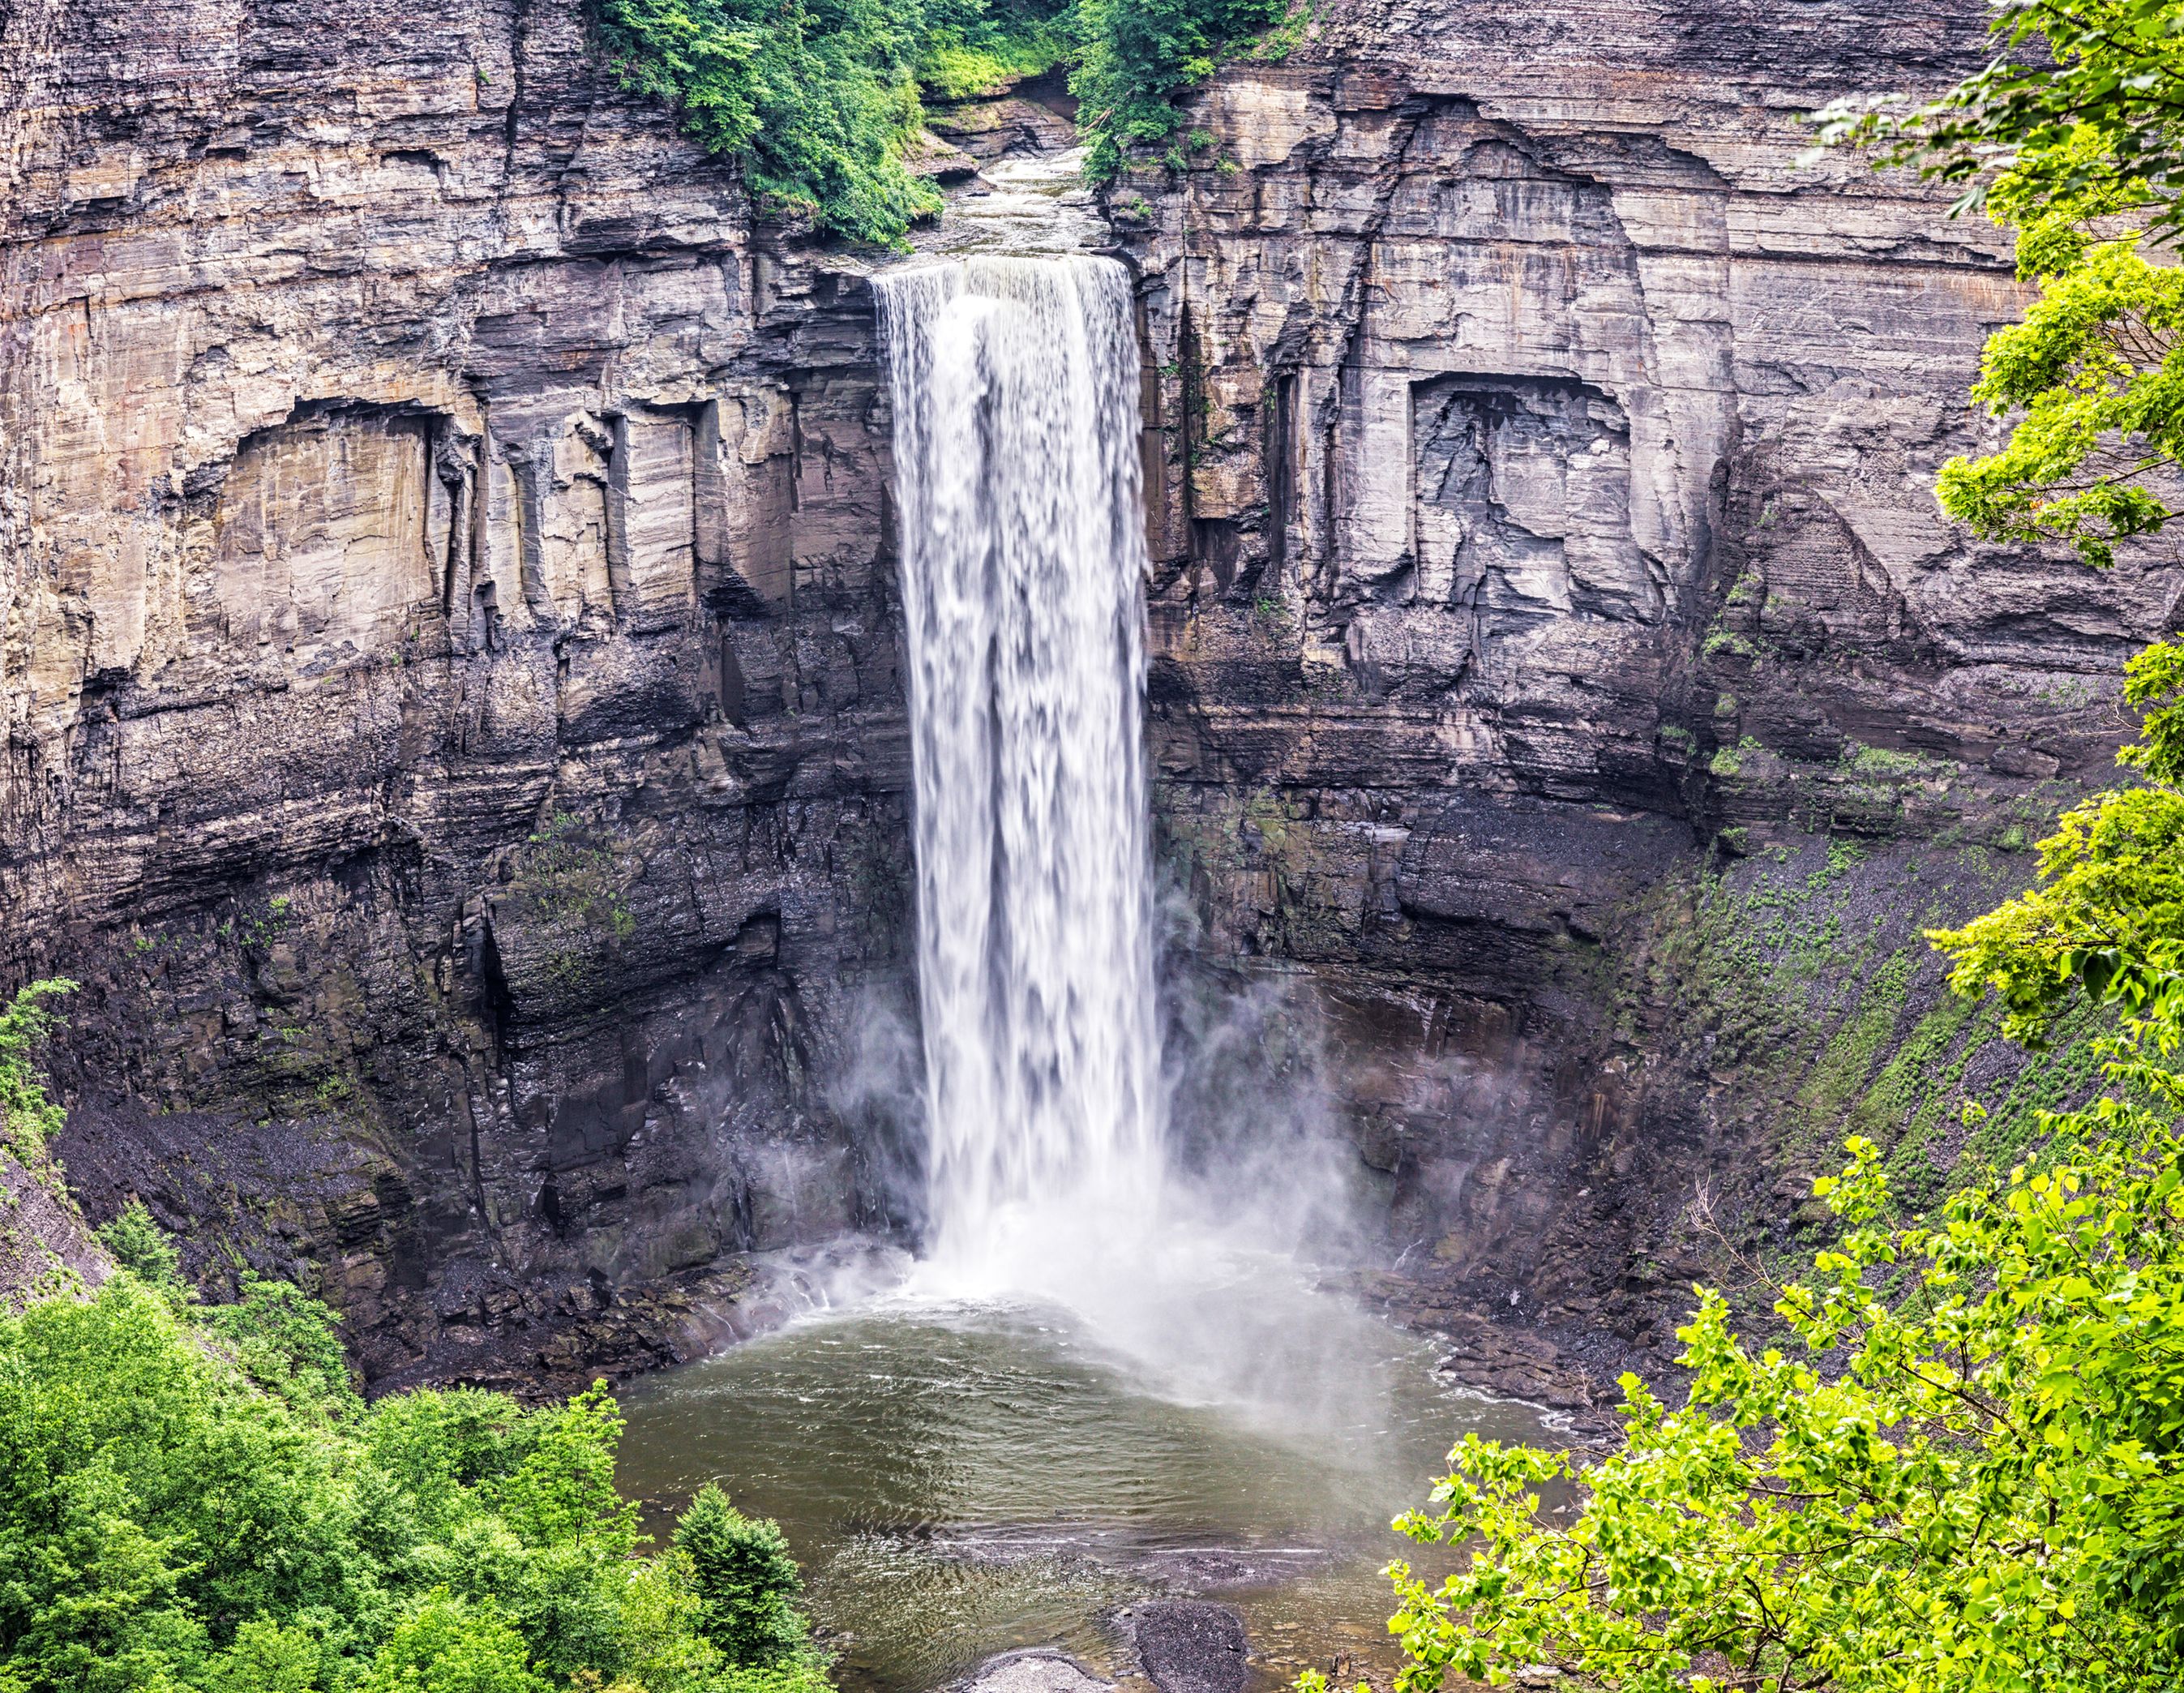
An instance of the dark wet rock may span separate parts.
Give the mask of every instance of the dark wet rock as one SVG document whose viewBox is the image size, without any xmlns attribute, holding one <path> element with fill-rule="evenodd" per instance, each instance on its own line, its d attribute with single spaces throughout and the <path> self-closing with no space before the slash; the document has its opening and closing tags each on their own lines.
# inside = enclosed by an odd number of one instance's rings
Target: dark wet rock
<svg viewBox="0 0 2184 1693">
<path fill-rule="evenodd" d="M 1240 1616 L 1228 1606 L 1185 1600 L 1159 1600 L 1142 1602 L 1118 1613 L 1117 1618 L 1144 1674 L 1162 1693 L 1241 1693 L 1247 1681 L 1247 1640 Z"/>
</svg>

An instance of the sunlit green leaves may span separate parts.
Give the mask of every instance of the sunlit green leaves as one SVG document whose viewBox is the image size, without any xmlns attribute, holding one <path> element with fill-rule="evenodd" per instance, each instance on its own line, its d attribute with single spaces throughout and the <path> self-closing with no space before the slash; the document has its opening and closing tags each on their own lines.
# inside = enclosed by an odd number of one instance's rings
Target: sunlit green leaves
<svg viewBox="0 0 2184 1693">
<path fill-rule="evenodd" d="M 1070 35 L 1061 0 L 602 0 L 601 27 L 624 85 L 673 105 L 686 131 L 707 149 L 741 159 L 747 181 L 763 206 L 809 215 L 820 229 L 856 240 L 899 247 L 912 221 L 939 211 L 938 192 L 904 168 L 902 147 L 921 125 L 920 87 L 951 99 L 1049 68 L 1067 52 Z"/>
<path fill-rule="evenodd" d="M 326 1308 L 280 1284 L 258 1283 L 237 1305 L 198 1308 L 173 1285 L 152 1286 L 124 1271 L 90 1300 L 54 1300 L 0 1321 L 0 1689 L 23 1693 L 538 1693 L 585 1686 L 627 1693 L 827 1693 L 823 1663 L 779 1588 L 787 1557 L 772 1523 L 744 1523 L 776 1553 L 774 1588 L 763 1605 L 707 1590 L 687 1553 L 644 1557 L 634 1512 L 612 1485 L 619 1415 L 603 1386 L 558 1406 L 525 1411 L 501 1395 L 466 1390 L 394 1395 L 367 1408 L 348 1389 Z M 763 1629 L 770 1653 L 756 1668 L 731 1651 L 753 1624 Z"/>
<path fill-rule="evenodd" d="M 1915 165 L 1925 175 L 1964 187 L 1959 209 L 1994 202 L 2011 221 L 2024 222 L 2023 206 L 2078 205 L 2117 195 L 2159 197 L 2154 227 L 2164 231 L 2181 226 L 2176 193 L 2184 187 L 2184 130 L 2176 89 L 2184 69 L 2184 23 L 2173 0 L 2004 0 L 1994 14 L 1995 56 L 1986 69 L 1923 107 L 1890 94 L 1838 103 L 1820 114 L 1825 139 L 1877 147 L 1884 163 Z"/>
<path fill-rule="evenodd" d="M 1097 181 L 1113 176 L 1135 149 L 1162 148 L 1174 164 L 1184 162 L 1178 142 L 1184 124 L 1177 103 L 1186 92 L 1211 75 L 1224 52 L 1292 16 L 1292 0 L 1078 0 L 1076 12 L 1084 57 L 1070 83 L 1080 103 L 1080 122 L 1089 142 L 1087 171 Z"/>
<path fill-rule="evenodd" d="M 1435 1584 L 1395 1565 L 1404 1693 L 1430 1693 L 1457 1674 L 1501 1685 L 1545 1667 L 1578 1687 L 1892 1690 L 1987 1693 L 2169 1688 L 2184 1674 L 2184 1220 L 2177 1204 L 2180 1146 L 2160 1119 L 2142 1113 L 2073 1164 L 1975 1186 L 1952 1200 L 1937 1228 L 1852 1227 L 1808 1284 L 1780 1289 L 1776 1310 L 1807 1352 L 1753 1351 L 1731 1331 L 1726 1304 L 1708 1289 L 1680 1335 L 1692 1378 L 1685 1406 L 1671 1412 L 1634 1377 L 1625 1377 L 1622 1447 L 1600 1464 L 1466 1437 L 1435 1495 L 1440 1507 L 1398 1523 L 1412 1539 L 1468 1545 L 1466 1567 Z M 1830 1203 L 1846 1221 L 1885 1214 L 1890 1203 L 1876 1147 L 1853 1141 L 1852 1165 L 1830 1184 Z M 1875 1292 L 1880 1272 L 1900 1259 L 1923 1261 L 1942 1297 L 1892 1303 Z M 1584 1505 L 1568 1522 L 1540 1512 L 1541 1483 L 1582 1482 Z"/>
</svg>

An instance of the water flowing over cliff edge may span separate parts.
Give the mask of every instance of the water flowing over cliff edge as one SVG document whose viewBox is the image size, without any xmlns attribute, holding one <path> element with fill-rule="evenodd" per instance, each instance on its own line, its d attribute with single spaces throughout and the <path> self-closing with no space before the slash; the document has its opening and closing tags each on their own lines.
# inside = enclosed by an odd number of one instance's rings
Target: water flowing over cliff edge
<svg viewBox="0 0 2184 1693">
<path fill-rule="evenodd" d="M 1094 1264 L 1155 1222 L 1165 1161 L 1153 950 L 1153 903 L 1143 749 L 1145 544 L 1135 433 L 1139 376 L 1127 272 L 1112 259 L 990 258 L 875 278 L 891 381 L 914 771 L 919 983 L 931 1199 L 928 1273 L 1021 1289 L 1072 1239 L 1108 1241 Z"/>
<path fill-rule="evenodd" d="M 59 1068 L 73 1113 L 61 1155 L 95 1218 L 140 1193 L 212 1280 L 246 1261 L 324 1288 L 376 1382 L 463 1376 L 533 1387 L 660 1362 L 754 1321 L 768 1256 L 857 1231 L 911 1239 L 928 1229 L 922 1068 L 894 415 L 866 261 L 754 218 L 734 178 L 607 79 L 574 8 L 459 0 L 426 17 L 359 0 L 295 13 L 192 0 L 164 11 L 25 0 L 0 18 L 0 964 L 81 979 Z M 1287 62 L 1234 64 L 1195 97 L 1184 170 L 1149 164 L 1106 196 L 1140 344 L 1150 790 L 1173 1144 L 1201 1171 L 1250 1156 L 1213 1103 L 1248 1081 L 1275 1139 L 1321 1111 L 1373 1202 L 1388 1300 L 1501 1379 L 1550 1381 L 1549 1348 L 1658 1359 L 1678 1286 L 1708 1250 L 1690 1206 L 1703 1178 L 1737 1231 L 1789 1239 L 1819 1148 L 1849 1117 L 1953 1157 L 1952 1135 L 1892 1102 L 1908 1065 L 1998 1109 L 2048 1089 L 1978 1020 L 1946 1018 L 1914 928 L 1988 904 L 2058 804 L 2106 771 L 2121 658 L 2170 617 L 2172 576 L 2149 554 L 2104 576 L 1970 542 L 1933 512 L 1930 473 L 1980 427 L 1961 403 L 1983 331 L 2019 304 L 1997 234 L 1848 160 L 1802 169 L 1793 113 L 1873 86 L 1937 87 L 1979 62 L 1980 7 L 1808 6 L 1329 7 Z M 1068 138 L 1035 87 L 933 114 L 995 180 Z"/>
</svg>

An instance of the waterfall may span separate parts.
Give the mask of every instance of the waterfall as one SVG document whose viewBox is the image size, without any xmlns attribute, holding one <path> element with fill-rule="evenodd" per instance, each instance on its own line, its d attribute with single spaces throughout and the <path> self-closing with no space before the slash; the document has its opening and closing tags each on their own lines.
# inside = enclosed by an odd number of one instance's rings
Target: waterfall
<svg viewBox="0 0 2184 1693">
<path fill-rule="evenodd" d="M 919 982 L 929 1130 L 929 1265 L 963 1286 L 1042 1286 L 1067 1239 L 1089 1245 L 1148 1226 L 1160 1195 L 1163 1156 L 1152 956 L 1150 863 L 1142 741 L 1144 540 L 1137 443 L 1139 374 L 1127 271 L 1112 260 L 1076 256 L 1043 259 L 981 257 L 875 277 L 891 382 L 914 766 Z"/>
</svg>

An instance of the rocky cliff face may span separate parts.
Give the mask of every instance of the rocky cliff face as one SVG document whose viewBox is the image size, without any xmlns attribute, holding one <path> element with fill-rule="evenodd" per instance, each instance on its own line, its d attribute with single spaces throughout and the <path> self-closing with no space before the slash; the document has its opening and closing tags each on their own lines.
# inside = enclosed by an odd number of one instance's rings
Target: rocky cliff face
<svg viewBox="0 0 2184 1693">
<path fill-rule="evenodd" d="M 1781 1119 L 1802 1078 L 1714 1050 L 1719 1008 L 1693 1004 L 1694 959 L 1662 971 L 1679 931 L 1720 916 L 1715 875 L 1740 899 L 1769 898 L 1787 858 L 1860 922 L 1811 993 L 1778 1007 L 1777 1048 L 1808 1053 L 1860 1004 L 1857 977 L 1899 958 L 1918 988 L 1869 1051 L 1856 1094 L 1917 1024 L 1937 985 L 1914 928 L 1984 907 L 2031 867 L 2008 856 L 2112 759 L 2122 659 L 2172 620 L 2177 582 L 2165 548 L 2098 575 L 2062 559 L 1982 547 L 1941 517 L 1930 489 L 1942 459 L 1992 439 L 1964 399 L 1985 333 L 2022 309 L 2001 231 L 1946 216 L 1934 192 L 1842 158 L 1802 166 L 1796 115 L 1852 91 L 1938 88 L 1975 64 L 1984 17 L 1968 6 L 1359 3 L 1329 8 L 1286 62 L 1235 64 L 1196 103 L 1185 170 L 1143 169 L 1112 199 L 1127 249 L 1140 269 L 1151 363 L 1147 442 L 1158 543 L 1153 722 L 1169 860 L 1206 923 L 1206 950 L 1306 977 L 1330 1012 L 1340 1089 L 1429 1283 L 1522 1306 L 1593 1298 L 1687 1237 L 1694 1180 L 1727 1178 L 1754 1214 L 1780 1212 Z M 1764 913 L 1707 931 L 1716 953 Z M 1952 871 L 1903 896 L 1905 866 Z M 1752 1002 L 1783 958 L 1752 964 Z"/>
<path fill-rule="evenodd" d="M 246 1262 L 320 1277 L 381 1380 L 452 1373 L 515 1379 L 661 1356 L 747 1250 L 904 1223 L 914 1136 L 873 1103 L 900 1079 L 909 1007 L 905 754 L 886 488 L 887 417 L 859 263 L 754 221 L 733 180 L 611 85 L 570 3 L 177 0 L 157 8 L 0 0 L 0 554 L 7 772 L 0 796 L 0 976 L 75 975 L 66 1162 L 94 1217 L 140 1192 L 214 1275 Z M 1215 978 L 1274 975 L 1325 1022 L 1331 1079 L 1427 1318 L 1479 1297 L 1584 1317 L 1678 1265 L 1692 1176 L 1730 1166 L 1767 1215 L 1786 1160 L 1772 1105 L 1838 1122 L 1766 1055 L 1860 1022 L 1864 977 L 2018 875 L 2026 833 L 2106 764 L 2122 657 L 2171 618 L 2173 578 L 2149 555 L 2106 574 L 1972 544 L 1934 511 L 1933 468 L 1981 437 L 1961 398 L 1985 331 L 2020 307 L 1998 234 L 1844 160 L 1801 170 L 1792 114 L 1858 88 L 1939 86 L 1976 60 L 1977 6 L 1355 3 L 1328 7 L 1287 61 L 1240 60 L 1202 93 L 1184 170 L 1149 165 L 1109 198 L 1144 297 L 1158 799 L 1166 861 L 1196 916 L 1181 946 Z M 1808 941 L 1832 961 L 1762 1019 L 1725 1017 L 1719 970 L 1786 876 L 1831 888 L 1837 942 L 1780 934 L 1749 967 L 1764 976 Z M 947 128 L 980 159 L 1056 144 L 1055 114 L 1022 98 L 968 108 Z M 1837 1105 L 1861 1100 L 1933 996 L 1918 964 Z M 1905 877 L 1971 854 L 1963 876 L 1911 897 Z"/>
<path fill-rule="evenodd" d="M 80 977 L 63 1073 L 75 1106 L 62 1156 L 96 1217 L 136 1190 L 190 1241 L 198 1269 L 311 1267 L 351 1317 L 368 1370 L 512 1372 L 665 1345 L 679 1301 L 632 1298 L 728 1254 L 886 1222 L 888 1141 L 834 1086 L 904 994 L 904 749 L 871 316 L 793 241 L 756 229 L 733 178 L 676 139 L 664 114 L 620 96 L 588 47 L 582 8 L 540 3 L 80 5 L 27 0 L 5 13 L 0 239 L 7 765 L 0 799 L 0 971 Z"/>
</svg>

